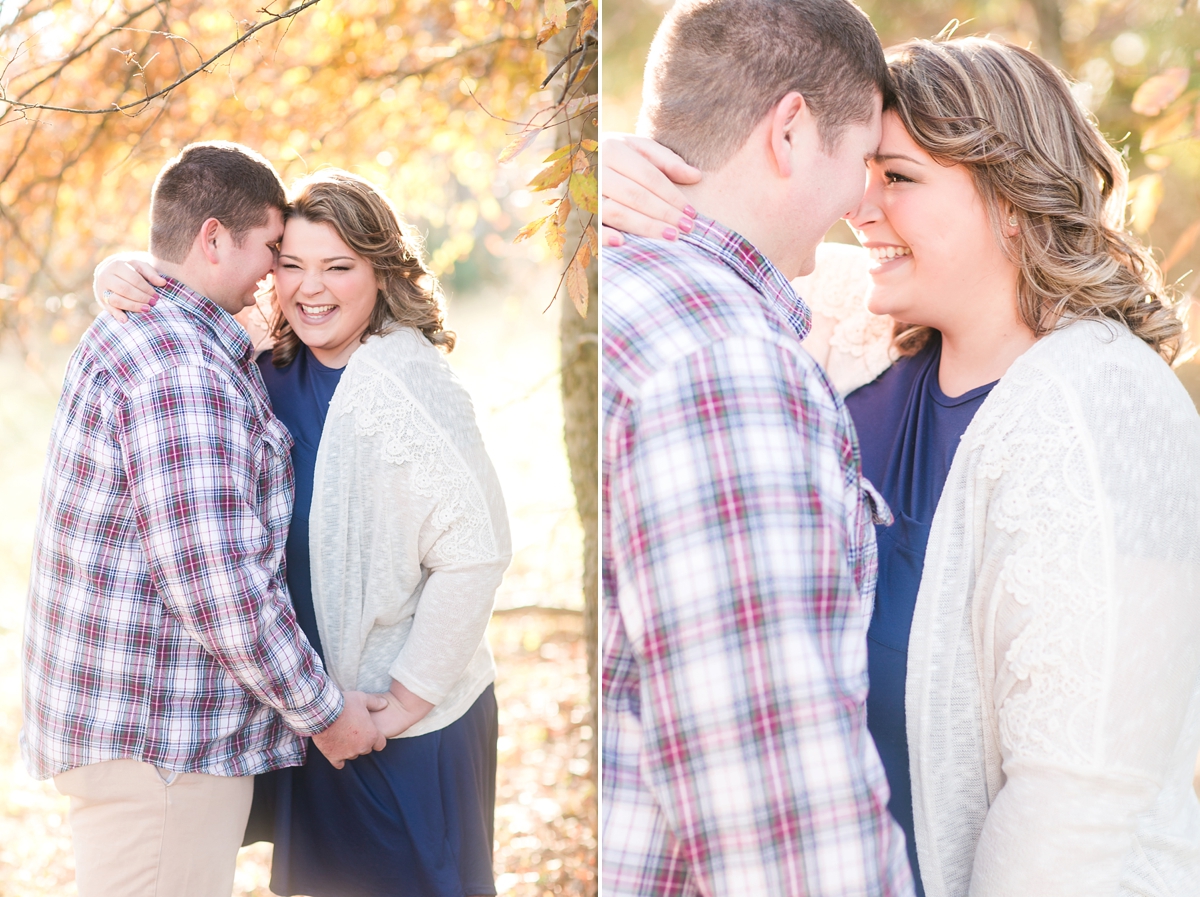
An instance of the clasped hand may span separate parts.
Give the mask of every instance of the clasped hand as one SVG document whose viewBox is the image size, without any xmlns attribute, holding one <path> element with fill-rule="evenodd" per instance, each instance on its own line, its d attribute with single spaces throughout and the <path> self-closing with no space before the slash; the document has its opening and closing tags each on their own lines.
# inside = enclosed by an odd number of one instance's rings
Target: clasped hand
<svg viewBox="0 0 1200 897">
<path fill-rule="evenodd" d="M 336 769 L 343 768 L 345 761 L 383 748 L 388 738 L 398 736 L 427 715 L 434 705 L 420 698 L 394 679 L 389 693 L 377 694 L 352 691 L 344 693 L 344 710 L 329 728 L 313 736 L 313 743 Z"/>
</svg>

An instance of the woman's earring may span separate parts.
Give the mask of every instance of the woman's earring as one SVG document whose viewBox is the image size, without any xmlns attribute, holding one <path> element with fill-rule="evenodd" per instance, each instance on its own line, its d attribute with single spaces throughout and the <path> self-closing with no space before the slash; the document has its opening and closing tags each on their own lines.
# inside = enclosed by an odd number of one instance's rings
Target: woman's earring
<svg viewBox="0 0 1200 897">
<path fill-rule="evenodd" d="M 1015 215 L 1010 215 L 1008 219 L 1008 223 L 1010 227 L 1015 227 L 1019 224 Z"/>
</svg>

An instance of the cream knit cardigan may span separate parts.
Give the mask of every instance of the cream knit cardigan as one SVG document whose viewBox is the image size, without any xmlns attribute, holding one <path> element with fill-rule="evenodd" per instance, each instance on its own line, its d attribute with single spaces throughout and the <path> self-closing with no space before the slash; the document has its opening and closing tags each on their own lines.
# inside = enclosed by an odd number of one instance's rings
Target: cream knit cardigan
<svg viewBox="0 0 1200 897">
<path fill-rule="evenodd" d="M 1098 897 L 1102 895 L 1200 896 L 1200 805 L 1191 784 L 1200 744 L 1200 418 L 1177 378 L 1156 354 L 1120 324 L 1078 320 L 1040 340 L 1014 363 L 983 404 L 961 440 L 934 517 L 912 627 L 905 687 L 917 848 L 928 897 Z M 827 320 L 812 348 L 818 359 L 850 373 L 840 386 L 847 391 L 874 377 L 866 360 L 880 356 L 862 323 L 837 328 L 861 312 L 863 256 L 825 250 L 823 283 L 841 285 L 833 300 L 811 278 L 796 285 Z"/>
<path fill-rule="evenodd" d="M 485 634 L 496 591 L 511 556 L 508 523 L 499 482 L 483 446 L 469 398 L 441 354 L 416 329 L 407 328 L 369 340 L 352 355 L 331 402 L 317 456 L 310 520 L 310 550 L 314 604 L 328 670 L 341 688 L 385 692 L 394 678 L 436 707 L 400 737 L 413 737 L 443 728 L 462 716 L 496 675 Z"/>
</svg>

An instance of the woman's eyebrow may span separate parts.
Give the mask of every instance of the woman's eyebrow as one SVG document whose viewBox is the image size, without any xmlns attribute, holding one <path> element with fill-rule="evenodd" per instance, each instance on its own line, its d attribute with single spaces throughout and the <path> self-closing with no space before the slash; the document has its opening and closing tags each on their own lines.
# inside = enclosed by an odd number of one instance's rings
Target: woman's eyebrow
<svg viewBox="0 0 1200 897">
<path fill-rule="evenodd" d="M 876 153 L 872 161 L 879 163 L 897 159 L 907 161 L 915 165 L 922 165 L 921 162 L 907 155 L 896 153 L 890 154 L 880 153 Z"/>
<path fill-rule="evenodd" d="M 343 260 L 354 261 L 354 258 L 349 256 L 337 256 L 319 260 L 322 264 L 326 264 L 335 261 Z M 301 257 L 289 254 L 281 254 L 280 258 L 287 258 L 302 261 Z"/>
</svg>

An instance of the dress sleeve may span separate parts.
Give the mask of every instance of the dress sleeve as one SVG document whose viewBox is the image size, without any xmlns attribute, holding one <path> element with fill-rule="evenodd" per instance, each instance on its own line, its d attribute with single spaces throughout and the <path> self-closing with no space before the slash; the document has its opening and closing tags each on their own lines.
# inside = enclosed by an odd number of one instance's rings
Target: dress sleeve
<svg viewBox="0 0 1200 897">
<path fill-rule="evenodd" d="M 277 711 L 292 729 L 303 735 L 321 732 L 333 723 L 342 710 L 342 698 L 298 626 L 280 572 L 276 547 L 255 507 L 258 461 L 251 446 L 249 411 L 214 371 L 185 365 L 166 371 L 131 393 L 120 417 L 119 432 L 137 524 L 153 581 L 169 613 L 256 699 Z"/>
<path fill-rule="evenodd" d="M 640 681 L 641 771 L 701 892 L 710 895 L 886 895 L 911 893 L 902 836 L 886 811 L 886 788 L 865 727 L 865 662 L 861 604 L 848 550 L 854 509 L 845 478 L 844 425 L 817 372 L 788 348 L 756 337 L 729 337 L 679 361 L 641 386 L 622 435 L 606 434 L 606 442 L 621 442 L 620 460 L 609 472 L 612 559 L 617 575 L 616 600 Z"/>
<path fill-rule="evenodd" d="M 992 694 L 993 741 L 1004 776 L 987 812 L 976 852 L 970 891 L 971 897 L 1015 897 L 1034 893 L 1076 897 L 1118 893 L 1123 867 L 1136 852 L 1138 815 L 1150 809 L 1164 786 L 1195 681 L 1194 659 L 1185 673 L 1181 658 L 1194 658 L 1198 610 L 1188 596 L 1188 573 L 1168 559 L 1134 558 L 1129 541 L 1115 537 L 1115 508 L 1105 487 L 1104 466 L 1118 461 L 1099 451 L 1068 392 L 1050 382 L 1030 383 L 1028 404 L 1000 453 L 1004 467 L 988 511 L 982 570 L 995 573 L 977 647 L 982 663 L 984 689 Z M 1143 512 L 1160 513 L 1155 495 L 1145 494 Z"/>
</svg>

